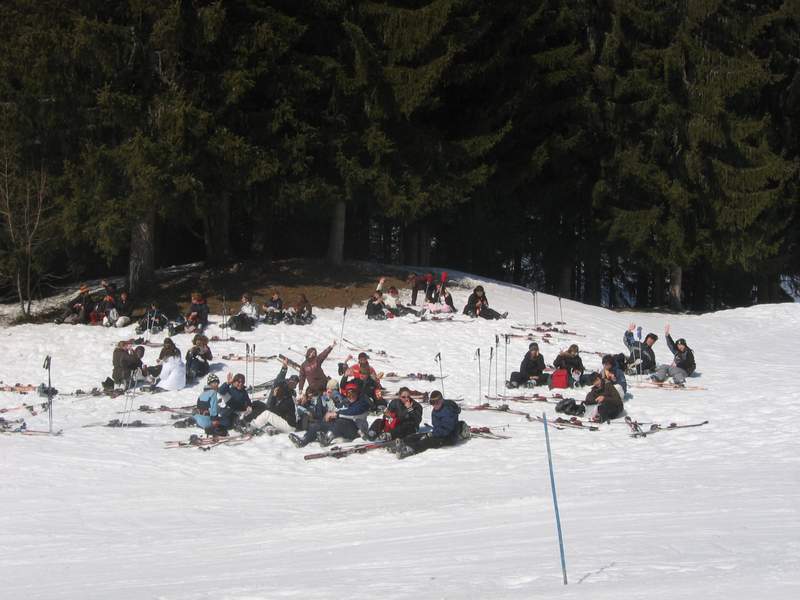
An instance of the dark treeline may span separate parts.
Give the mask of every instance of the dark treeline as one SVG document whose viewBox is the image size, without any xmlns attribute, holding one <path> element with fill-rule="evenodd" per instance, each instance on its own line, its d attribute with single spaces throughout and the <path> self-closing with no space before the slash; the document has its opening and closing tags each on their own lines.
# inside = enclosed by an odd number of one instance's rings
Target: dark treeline
<svg viewBox="0 0 800 600">
<path fill-rule="evenodd" d="M 507 279 L 592 303 L 702 309 L 781 300 L 780 277 L 799 274 L 798 151 L 800 144 L 800 3 L 796 0 L 570 0 L 392 0 L 387 2 L 347 0 L 196 1 L 184 0 L 6 0 L 0 4 L 0 266 L 6 287 L 24 303 L 51 274 L 83 275 L 110 269 L 127 269 L 134 293 L 146 287 L 158 265 L 197 260 L 214 264 L 295 256 L 443 265 Z"/>
</svg>

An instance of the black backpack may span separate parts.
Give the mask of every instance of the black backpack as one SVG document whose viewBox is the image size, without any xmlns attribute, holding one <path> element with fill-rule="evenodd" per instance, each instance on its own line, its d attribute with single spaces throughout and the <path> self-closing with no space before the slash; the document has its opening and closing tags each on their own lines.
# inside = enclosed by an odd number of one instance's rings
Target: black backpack
<svg viewBox="0 0 800 600">
<path fill-rule="evenodd" d="M 574 416 L 581 416 L 585 414 L 585 407 L 582 403 L 578 403 L 572 398 L 565 398 L 558 402 L 555 408 L 556 412 Z"/>
</svg>

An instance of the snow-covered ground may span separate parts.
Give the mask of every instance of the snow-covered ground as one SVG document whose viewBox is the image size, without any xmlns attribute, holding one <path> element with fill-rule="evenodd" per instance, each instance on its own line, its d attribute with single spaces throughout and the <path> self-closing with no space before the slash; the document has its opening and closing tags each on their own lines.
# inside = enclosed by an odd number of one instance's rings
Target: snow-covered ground
<svg viewBox="0 0 800 600">
<path fill-rule="evenodd" d="M 55 426 L 64 432 L 60 437 L 0 435 L 0 558 L 3 598 L 307 598 L 791 598 L 800 594 L 800 550 L 798 420 L 791 416 L 799 399 L 792 366 L 800 315 L 798 304 L 781 304 L 695 316 L 669 316 L 674 336 L 685 337 L 696 354 L 700 377 L 689 380 L 707 391 L 634 390 L 626 411 L 640 421 L 685 423 L 710 420 L 707 426 L 633 439 L 624 424 L 610 424 L 595 432 L 550 429 L 570 584 L 562 586 L 543 428 L 517 415 L 462 411 L 471 424 L 504 428 L 510 440 L 474 439 L 458 447 L 430 452 L 401 461 L 385 451 L 307 462 L 285 436 L 261 437 L 241 445 L 210 450 L 164 449 L 164 440 L 186 439 L 191 431 L 164 427 L 124 430 L 81 426 L 120 417 L 124 398 L 55 399 Z M 346 315 L 345 338 L 402 357 L 390 363 L 373 361 L 378 370 L 436 372 L 433 356 L 442 352 L 447 396 L 463 395 L 465 404 L 478 404 L 476 347 L 482 348 L 484 389 L 495 334 L 511 332 L 510 324 L 533 322 L 531 294 L 499 283 L 483 282 L 492 306 L 510 312 L 508 321 L 410 324 L 410 318 L 371 323 L 355 308 Z M 28 325 L 0 329 L 4 354 L 0 377 L 6 383 L 41 383 L 44 355 L 52 355 L 53 383 L 59 390 L 90 389 L 110 374 L 114 341 L 133 336 L 133 331 L 78 326 Z M 548 363 L 573 340 L 583 349 L 622 352 L 621 335 L 631 319 L 662 336 L 655 348 L 660 363 L 671 359 L 663 339 L 664 315 L 614 312 L 563 301 L 565 326 L 586 337 L 566 337 L 542 348 Z M 312 327 L 263 326 L 237 337 L 255 344 L 259 355 L 315 344 L 320 349 L 339 335 L 342 310 L 320 310 Z M 136 404 L 192 405 L 200 387 L 175 393 L 137 396 Z M 559 320 L 558 299 L 539 295 L 539 320 Z M 517 369 L 528 343 L 515 338 L 508 349 L 508 370 Z M 40 400 L 34 396 L 0 392 L 0 408 Z M 213 343 L 214 355 L 244 351 L 240 343 Z M 279 365 L 258 363 L 255 380 L 271 379 Z M 513 408 L 554 415 L 552 405 L 511 404 Z M 169 415 L 136 413 L 134 419 L 169 424 Z M 336 349 L 325 369 L 331 375 L 346 350 Z M 46 429 L 47 415 L 27 418 L 29 428 Z M 454 290 L 455 303 L 462 307 L 469 290 Z M 599 357 L 585 354 L 587 367 L 599 367 Z M 190 336 L 178 335 L 176 343 L 185 352 Z M 243 363 L 229 363 L 223 369 L 243 370 Z M 148 348 L 146 359 L 154 360 L 159 349 Z M 433 389 L 439 384 L 419 383 L 417 389 Z M 504 370 L 504 354 L 501 341 L 499 369 Z"/>
</svg>

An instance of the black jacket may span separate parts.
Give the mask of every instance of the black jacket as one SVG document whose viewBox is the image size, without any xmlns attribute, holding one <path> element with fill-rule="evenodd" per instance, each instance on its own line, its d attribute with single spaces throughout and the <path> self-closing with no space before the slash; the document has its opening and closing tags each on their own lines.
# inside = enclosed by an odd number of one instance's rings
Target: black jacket
<svg viewBox="0 0 800 600">
<path fill-rule="evenodd" d="M 573 356 L 566 353 L 562 353 L 557 356 L 552 365 L 557 369 L 565 369 L 570 372 L 575 371 L 579 371 L 582 375 L 585 370 L 582 360 L 579 355 Z"/>
<path fill-rule="evenodd" d="M 117 313 L 119 317 L 126 317 L 130 318 L 134 309 L 133 303 L 130 298 L 124 301 L 120 298 L 116 303 L 116 307 Z"/>
<path fill-rule="evenodd" d="M 393 439 L 404 437 L 408 435 L 416 433 L 422 420 L 423 412 L 422 406 L 417 402 L 412 400 L 412 404 L 411 409 L 407 409 L 401 400 L 397 399 L 391 401 L 387 408 L 387 412 L 393 413 L 398 422 L 396 426 L 390 431 Z"/>
<path fill-rule="evenodd" d="M 471 315 L 474 316 L 478 314 L 480 308 L 487 307 L 489 306 L 488 300 L 484 292 L 483 296 L 478 296 L 476 292 L 471 293 L 463 310 L 463 314 Z"/>
<path fill-rule="evenodd" d="M 287 371 L 287 367 L 283 366 L 279 372 L 273 383 L 273 387 L 267 400 L 266 405 L 266 409 L 284 419 L 293 428 L 297 428 L 297 417 L 293 393 L 289 389 L 286 383 L 285 378 Z"/>
<path fill-rule="evenodd" d="M 370 298 L 367 304 L 365 314 L 368 316 L 374 316 L 385 315 L 384 310 L 385 306 L 382 300 L 377 301 L 372 298 Z"/>
<path fill-rule="evenodd" d="M 642 341 L 635 341 L 632 331 L 626 331 L 623 340 L 626 346 L 631 353 L 627 363 L 632 364 L 636 359 L 641 359 L 641 364 L 637 368 L 637 372 L 642 373 L 655 371 L 656 367 L 656 361 L 654 352 L 650 346 Z"/>
<path fill-rule="evenodd" d="M 603 381 L 602 385 L 598 388 L 592 387 L 585 397 L 584 404 L 588 405 L 597 404 L 597 398 L 603 395 L 603 403 L 615 409 L 612 412 L 620 413 L 623 408 L 623 401 L 614 385 L 611 381 Z"/>
<path fill-rule="evenodd" d="M 541 376 L 545 368 L 545 362 L 543 356 L 539 353 L 535 359 L 531 355 L 529 350 L 525 355 L 521 363 L 519 371 L 524 380 L 528 380 L 534 376 L 538 377 Z"/>
<path fill-rule="evenodd" d="M 689 376 L 695 371 L 696 367 L 693 351 L 687 346 L 685 348 L 683 352 L 680 352 L 675 345 L 671 335 L 667 334 L 666 339 L 669 350 L 673 353 L 674 357 L 675 366 L 684 370 Z"/>
</svg>

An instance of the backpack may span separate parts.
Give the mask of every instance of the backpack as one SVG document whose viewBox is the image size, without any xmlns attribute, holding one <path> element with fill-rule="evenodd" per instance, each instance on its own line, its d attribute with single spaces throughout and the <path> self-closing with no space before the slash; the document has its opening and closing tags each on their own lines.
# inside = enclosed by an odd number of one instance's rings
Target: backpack
<svg viewBox="0 0 800 600">
<path fill-rule="evenodd" d="M 569 375 L 567 369 L 556 369 L 552 374 L 550 378 L 549 388 L 552 389 L 554 388 L 565 389 L 569 387 Z"/>
<path fill-rule="evenodd" d="M 585 414 L 585 407 L 582 403 L 578 404 L 573 398 L 566 398 L 559 401 L 554 410 L 559 413 L 563 413 L 568 415 L 581 416 Z"/>
</svg>

